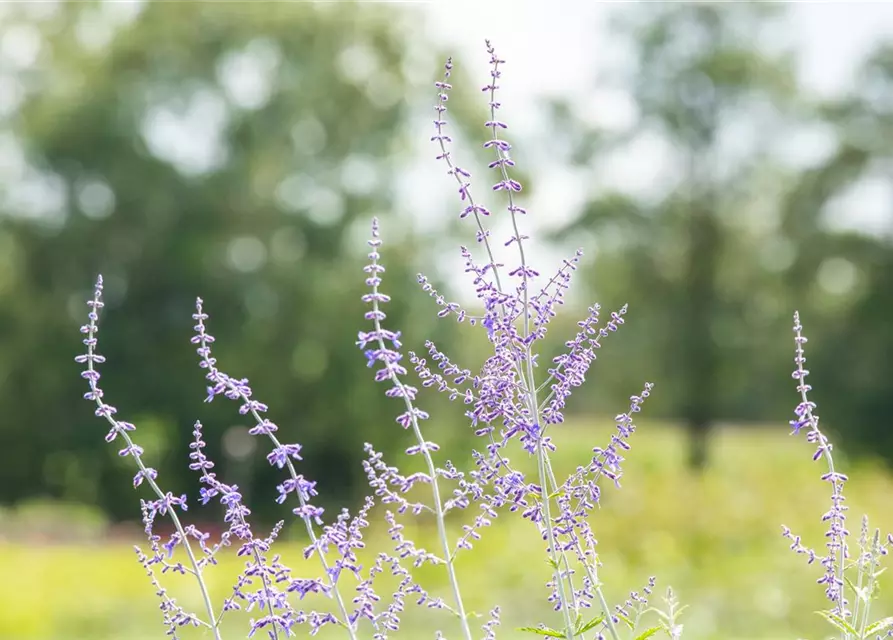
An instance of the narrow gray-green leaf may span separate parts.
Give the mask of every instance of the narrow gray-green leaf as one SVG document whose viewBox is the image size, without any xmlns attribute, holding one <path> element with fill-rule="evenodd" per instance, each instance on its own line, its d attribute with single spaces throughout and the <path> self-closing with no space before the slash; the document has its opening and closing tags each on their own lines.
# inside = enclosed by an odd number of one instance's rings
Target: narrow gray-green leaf
<svg viewBox="0 0 893 640">
<path fill-rule="evenodd" d="M 578 634 L 582 634 L 600 624 L 605 620 L 605 615 L 601 614 L 583 625 L 577 627 L 575 633 Z"/>
<path fill-rule="evenodd" d="M 660 626 L 656 626 L 648 629 L 644 631 L 640 634 L 636 636 L 634 640 L 645 640 L 653 636 L 663 628 Z"/>
<path fill-rule="evenodd" d="M 816 613 L 823 617 L 831 624 L 840 630 L 853 634 L 857 638 L 861 637 L 858 631 L 844 619 L 840 616 L 827 611 L 818 611 Z"/>
<path fill-rule="evenodd" d="M 887 617 L 876 621 L 870 624 L 866 629 L 866 635 L 886 630 L 893 626 L 893 617 Z"/>
<path fill-rule="evenodd" d="M 522 632 L 526 632 L 548 637 L 559 638 L 566 638 L 565 634 L 556 630 L 551 629 L 547 628 L 527 627 L 522 627 L 517 630 Z"/>
</svg>

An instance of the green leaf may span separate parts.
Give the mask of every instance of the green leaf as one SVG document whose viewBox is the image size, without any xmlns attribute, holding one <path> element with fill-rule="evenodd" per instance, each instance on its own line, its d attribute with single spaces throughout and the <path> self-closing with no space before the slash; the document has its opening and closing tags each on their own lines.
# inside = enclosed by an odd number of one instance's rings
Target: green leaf
<svg viewBox="0 0 893 640">
<path fill-rule="evenodd" d="M 634 640 L 645 640 L 651 637 L 660 631 L 663 628 L 660 626 L 654 626 L 644 631 L 640 634 L 636 636 Z"/>
<path fill-rule="evenodd" d="M 650 607 L 645 611 L 657 614 L 661 619 L 669 621 L 670 617 L 668 613 L 654 607 Z"/>
<path fill-rule="evenodd" d="M 871 595 L 867 589 L 863 587 L 861 588 L 856 585 L 850 578 L 844 576 L 844 580 L 846 584 L 853 592 L 857 596 L 859 600 L 865 603 L 869 602 L 871 598 Z"/>
<path fill-rule="evenodd" d="M 565 634 L 556 630 L 548 628 L 528 627 L 522 627 L 517 629 L 522 632 L 526 632 L 548 637 L 559 638 L 566 638 Z"/>
<path fill-rule="evenodd" d="M 575 634 L 582 634 L 600 624 L 605 620 L 606 617 L 603 613 L 579 627 L 579 622 L 575 630 Z"/>
<path fill-rule="evenodd" d="M 866 629 L 866 635 L 886 630 L 893 626 L 893 617 L 887 617 L 876 621 L 870 624 Z"/>
<path fill-rule="evenodd" d="M 816 613 L 825 618 L 827 621 L 838 629 L 852 634 L 857 638 L 861 637 L 858 631 L 844 619 L 839 615 L 826 611 L 818 611 Z"/>
<path fill-rule="evenodd" d="M 633 629 L 635 625 L 634 624 L 629 618 L 621 613 L 615 613 L 616 617 L 626 624 L 630 629 Z"/>
</svg>

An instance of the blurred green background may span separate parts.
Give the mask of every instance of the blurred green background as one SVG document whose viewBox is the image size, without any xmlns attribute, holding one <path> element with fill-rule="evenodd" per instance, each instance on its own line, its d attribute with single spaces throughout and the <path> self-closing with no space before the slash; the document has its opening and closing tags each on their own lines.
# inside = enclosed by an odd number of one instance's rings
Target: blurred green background
<svg viewBox="0 0 893 640">
<path fill-rule="evenodd" d="M 457 63 L 449 116 L 462 166 L 472 169 L 479 197 L 488 191 L 482 86 L 488 79 L 483 39 L 490 36 L 505 60 L 501 117 L 510 123 L 536 268 L 548 276 L 580 243 L 588 253 L 563 314 L 555 319 L 542 358 L 556 356 L 593 299 L 609 310 L 631 304 L 624 329 L 605 343 L 585 389 L 569 402 L 574 421 L 556 431 L 558 469 L 571 470 L 610 437 L 603 417 L 618 413 L 646 379 L 656 383 L 628 461 L 622 491 L 607 490 L 595 523 L 609 594 L 620 600 L 654 574 L 691 605 L 684 618 L 689 639 L 821 637 L 819 572 L 790 553 L 778 533 L 783 522 L 821 546 L 826 494 L 808 444 L 787 437 L 787 421 L 797 400 L 792 379 L 791 313 L 798 308 L 805 322 L 814 399 L 850 476 L 851 532 L 864 509 L 888 532 L 893 443 L 893 12 L 884 5 L 786 7 L 753 3 L 609 5 L 532 1 L 513 4 L 26 2 L 0 5 L 0 426 L 0 638 L 150 638 L 161 629 L 150 587 L 129 549 L 140 540 L 132 469 L 103 440 L 74 360 L 94 276 L 105 274 L 107 303 L 100 337 L 106 398 L 131 422 L 166 490 L 197 494 L 197 478 L 185 467 L 192 422 L 201 418 L 221 476 L 240 485 L 260 523 L 282 517 L 273 499 L 280 477 L 231 403 L 202 404 L 205 383 L 190 341 L 194 298 L 203 296 L 221 368 L 248 379 L 287 440 L 305 445 L 301 472 L 317 480 L 329 512 L 363 496 L 362 444 L 397 454 L 408 436 L 393 423 L 399 409 L 373 381 L 353 340 L 362 328 L 364 242 L 372 215 L 382 218 L 390 326 L 403 330 L 408 349 L 431 337 L 469 369 L 481 364 L 488 344 L 478 331 L 436 318 L 436 307 L 414 282 L 421 269 L 451 298 L 474 305 L 455 246 L 473 243 L 453 186 L 430 143 L 434 81 L 450 53 Z M 475 611 L 503 605 L 506 631 L 548 618 L 544 566 L 515 560 L 541 551 L 531 528 L 502 519 L 460 566 Z M 426 392 L 421 404 L 436 417 L 428 431 L 451 459 L 466 461 L 473 439 L 459 409 Z M 405 637 L 432 637 L 417 612 L 408 611 Z M 230 557 L 213 580 L 221 598 L 238 563 Z M 816 88 L 831 59 L 846 82 Z M 284 556 L 300 556 L 299 532 L 287 531 Z M 429 522 L 414 531 L 422 546 L 435 544 Z M 508 237 L 494 197 L 494 237 Z M 208 507 L 194 515 L 204 525 L 221 515 Z M 893 612 L 893 600 L 882 594 L 877 614 Z"/>
</svg>

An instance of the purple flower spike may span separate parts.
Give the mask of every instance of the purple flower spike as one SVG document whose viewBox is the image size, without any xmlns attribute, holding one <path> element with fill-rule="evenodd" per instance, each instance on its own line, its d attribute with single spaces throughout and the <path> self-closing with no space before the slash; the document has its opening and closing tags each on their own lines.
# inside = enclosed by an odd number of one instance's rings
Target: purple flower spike
<svg viewBox="0 0 893 640">
<path fill-rule="evenodd" d="M 823 515 L 822 520 L 828 523 L 828 530 L 825 535 L 827 554 L 821 557 L 812 549 L 803 545 L 800 536 L 794 535 L 787 526 L 783 526 L 783 535 L 792 541 L 791 547 L 796 553 L 806 555 L 810 565 L 817 559 L 825 569 L 825 573 L 817 582 L 825 586 L 825 596 L 834 604 L 832 614 L 845 618 L 851 614 L 847 609 L 848 602 L 844 592 L 844 571 L 849 552 L 847 541 L 850 532 L 846 529 L 846 512 L 848 508 L 844 503 L 843 489 L 848 476 L 835 471 L 832 453 L 833 446 L 819 428 L 819 416 L 814 413 L 816 405 L 806 397 L 812 387 L 805 381 L 810 372 L 804 368 L 806 361 L 803 345 L 808 341 L 802 332 L 799 313 L 794 313 L 795 350 L 793 379 L 797 381 L 797 391 L 801 398 L 795 410 L 796 419 L 791 421 L 792 435 L 798 435 L 806 429 L 806 439 L 816 447 L 813 457 L 814 462 L 824 458 L 829 470 L 820 478 L 831 485 L 831 508 Z"/>
<path fill-rule="evenodd" d="M 248 433 L 267 442 L 266 463 L 284 473 L 274 500 L 289 507 L 306 531 L 303 560 L 317 559 L 318 569 L 297 575 L 272 551 L 284 521 L 263 537 L 252 528 L 245 490 L 222 479 L 209 453 L 202 424 L 195 421 L 186 464 L 199 477 L 198 504 L 218 504 L 226 527 L 218 539 L 181 520 L 188 508 L 187 496 L 160 489 L 157 470 L 144 464 L 144 449 L 133 440 L 135 425 L 118 419 L 118 409 L 105 401 L 97 367 L 106 360 L 96 352 L 103 283 L 98 277 L 83 333 L 86 352 L 76 358 L 89 389 L 84 395 L 107 426 L 104 435 L 125 462 L 135 464 L 134 487 L 154 494 L 140 503 L 148 550 L 137 554 L 156 590 L 168 636 L 187 625 L 208 627 L 214 640 L 222 640 L 220 621 L 231 610 L 251 612 L 246 636 L 294 637 L 300 624 L 311 637 L 331 626 L 351 640 L 385 640 L 398 631 L 407 602 L 451 616 L 464 640 L 495 640 L 502 616 L 497 606 L 478 624 L 465 611 L 455 558 L 473 549 L 500 514 L 511 513 L 535 526 L 552 570 L 545 597 L 564 623 L 554 635 L 619 639 L 618 624 L 627 623 L 635 636 L 655 580 L 617 606 L 608 604 L 597 572 L 601 563 L 589 517 L 600 502 L 603 477 L 619 487 L 635 427 L 634 418 L 652 389 L 649 383 L 615 419 L 616 431 L 564 480 L 555 478 L 551 457 L 559 440 L 550 433 L 564 421 L 565 404 L 572 391 L 583 384 L 601 341 L 625 323 L 626 306 L 604 318 L 598 304 L 592 305 L 562 355 L 542 364 L 536 349 L 564 300 L 583 251 L 563 260 L 540 287 L 541 272 L 527 259 L 528 236 L 520 230 L 522 185 L 513 174 L 512 144 L 502 137 L 509 128 L 497 97 L 504 63 L 487 40 L 490 66 L 484 148 L 491 151 L 488 169 L 496 171 L 490 197 L 505 198 L 503 220 L 511 227 L 501 245 L 517 256 L 508 266 L 499 261 L 487 223 L 492 211 L 475 199 L 471 173 L 452 157 L 447 116 L 453 60 L 447 60 L 437 87 L 433 140 L 458 193 L 458 216 L 474 227 L 475 246 L 460 248 L 463 270 L 471 282 L 479 311 L 472 312 L 442 295 L 423 274 L 417 282 L 434 303 L 438 318 L 454 317 L 486 335 L 491 349 L 478 370 L 463 367 L 428 339 L 420 351 L 404 351 L 401 332 L 387 328 L 389 295 L 382 290 L 384 270 L 379 219 L 372 220 L 364 278 L 365 325 L 355 341 L 375 381 L 385 383 L 383 393 L 401 402 L 394 419 L 414 440 L 400 446 L 414 468 L 405 473 L 367 443 L 362 466 L 372 493 L 353 516 L 346 508 L 324 521 L 316 482 L 298 473 L 299 465 L 313 451 L 280 440 L 282 430 L 246 379 L 224 373 L 211 351 L 216 339 L 209 333 L 203 300 L 196 298 L 193 343 L 204 376 L 205 402 L 228 399 L 249 423 Z M 795 378 L 802 396 L 790 428 L 815 446 L 815 459 L 826 458 L 830 468 L 821 478 L 832 486 L 827 557 L 817 556 L 787 529 L 794 550 L 819 560 L 826 570 L 821 582 L 846 618 L 841 579 L 846 553 L 842 487 L 847 478 L 833 469 L 830 444 L 818 429 L 813 403 L 809 403 L 798 322 Z M 422 430 L 430 416 L 417 403 L 424 389 L 434 389 L 460 404 L 482 446 L 471 452 L 471 468 L 460 470 Z M 204 576 L 227 546 L 245 563 L 217 614 Z M 202 617 L 182 609 L 160 584 L 155 574 L 195 577 L 206 609 Z M 364 534 L 378 503 L 391 544 L 385 552 L 366 554 Z M 404 521 L 419 515 L 437 525 L 436 549 L 419 548 Z M 429 571 L 444 571 L 450 587 L 443 597 L 427 592 L 415 577 Z M 513 466 L 508 454 L 533 458 L 535 475 L 530 477 Z M 682 633 L 671 603 L 666 630 L 676 638 Z M 175 530 L 162 537 L 157 518 L 170 518 Z M 386 574 L 390 591 L 377 593 L 376 578 Z M 322 611 L 294 608 L 322 599 Z M 891 544 L 875 536 L 877 556 Z M 409 384 L 410 368 L 419 381 Z M 448 514 L 457 526 L 446 528 Z"/>
</svg>

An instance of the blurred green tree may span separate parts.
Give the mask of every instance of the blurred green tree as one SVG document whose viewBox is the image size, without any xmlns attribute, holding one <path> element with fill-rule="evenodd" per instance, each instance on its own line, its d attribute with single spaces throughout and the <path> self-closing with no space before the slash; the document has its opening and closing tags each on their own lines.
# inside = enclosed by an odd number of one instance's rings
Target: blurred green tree
<svg viewBox="0 0 893 640">
<path fill-rule="evenodd" d="M 193 419 L 205 422 L 211 454 L 245 491 L 258 493 L 257 512 L 270 517 L 280 475 L 264 461 L 267 444 L 246 437 L 247 420 L 225 401 L 203 406 L 204 380 L 190 339 L 195 295 L 204 297 L 220 367 L 236 377 L 247 377 L 287 440 L 306 446 L 301 472 L 319 481 L 322 496 L 344 500 L 364 477 L 359 462 L 365 440 L 387 450 L 402 436 L 394 421 L 397 410 L 374 384 L 353 341 L 364 323 L 362 267 L 370 217 L 391 210 L 406 117 L 407 76 L 406 17 L 380 5 L 345 3 L 317 5 L 310 3 L 61 3 L 54 10 L 27 4 L 4 7 L 4 38 L 17 44 L 0 69 L 7 91 L 0 134 L 0 401 L 0 502 L 45 495 L 96 503 L 117 519 L 138 515 L 129 480 L 134 471 L 102 440 L 103 428 L 91 414 L 73 357 L 81 350 L 76 327 L 84 321 L 91 284 L 99 271 L 105 275 L 107 302 L 100 335 L 100 351 L 110 359 L 101 369 L 108 401 L 139 428 L 138 439 L 172 491 L 195 487 L 186 456 Z M 411 287 L 412 247 L 392 241 L 387 252 L 393 326 L 440 338 L 448 329 L 429 326 L 434 313 L 416 314 L 411 326 L 403 321 L 413 299 L 398 294 L 401 287 Z"/>
<path fill-rule="evenodd" d="M 890 427 L 893 406 L 893 280 L 893 146 L 893 44 L 883 41 L 864 63 L 856 76 L 853 93 L 822 104 L 821 116 L 835 131 L 834 143 L 825 160 L 798 177 L 784 195 L 782 232 L 794 249 L 792 262 L 785 272 L 785 284 L 810 328 L 813 398 L 821 403 L 820 412 L 830 428 L 842 432 L 838 442 L 857 452 L 879 455 L 893 465 L 893 432 Z M 867 193 L 886 193 L 885 209 L 872 212 L 863 211 Z"/>
<path fill-rule="evenodd" d="M 752 342 L 753 314 L 778 315 L 758 309 L 767 290 L 754 292 L 752 286 L 764 276 L 754 256 L 772 229 L 768 219 L 775 214 L 764 195 L 766 158 L 774 136 L 796 110 L 799 98 L 792 55 L 777 45 L 781 23 L 777 7 L 753 3 L 668 5 L 620 12 L 616 31 L 630 51 L 630 64 L 621 72 L 635 115 L 631 126 L 619 133 L 602 131 L 575 120 L 571 126 L 579 133 L 571 153 L 576 162 L 595 171 L 612 160 L 611 152 L 644 143 L 663 152 L 667 169 L 654 176 L 647 193 L 631 193 L 599 184 L 596 176 L 593 191 L 580 216 L 557 233 L 560 239 L 586 230 L 595 234 L 598 253 L 595 286 L 602 299 L 629 301 L 634 309 L 623 346 L 616 347 L 625 359 L 655 357 L 652 378 L 657 385 L 654 399 L 664 413 L 686 420 L 690 435 L 690 465 L 700 469 L 707 461 L 709 428 L 722 416 L 756 417 L 758 406 L 751 392 L 760 382 L 747 378 L 759 370 Z M 628 384 L 622 367 L 613 370 L 607 385 Z"/>
</svg>

